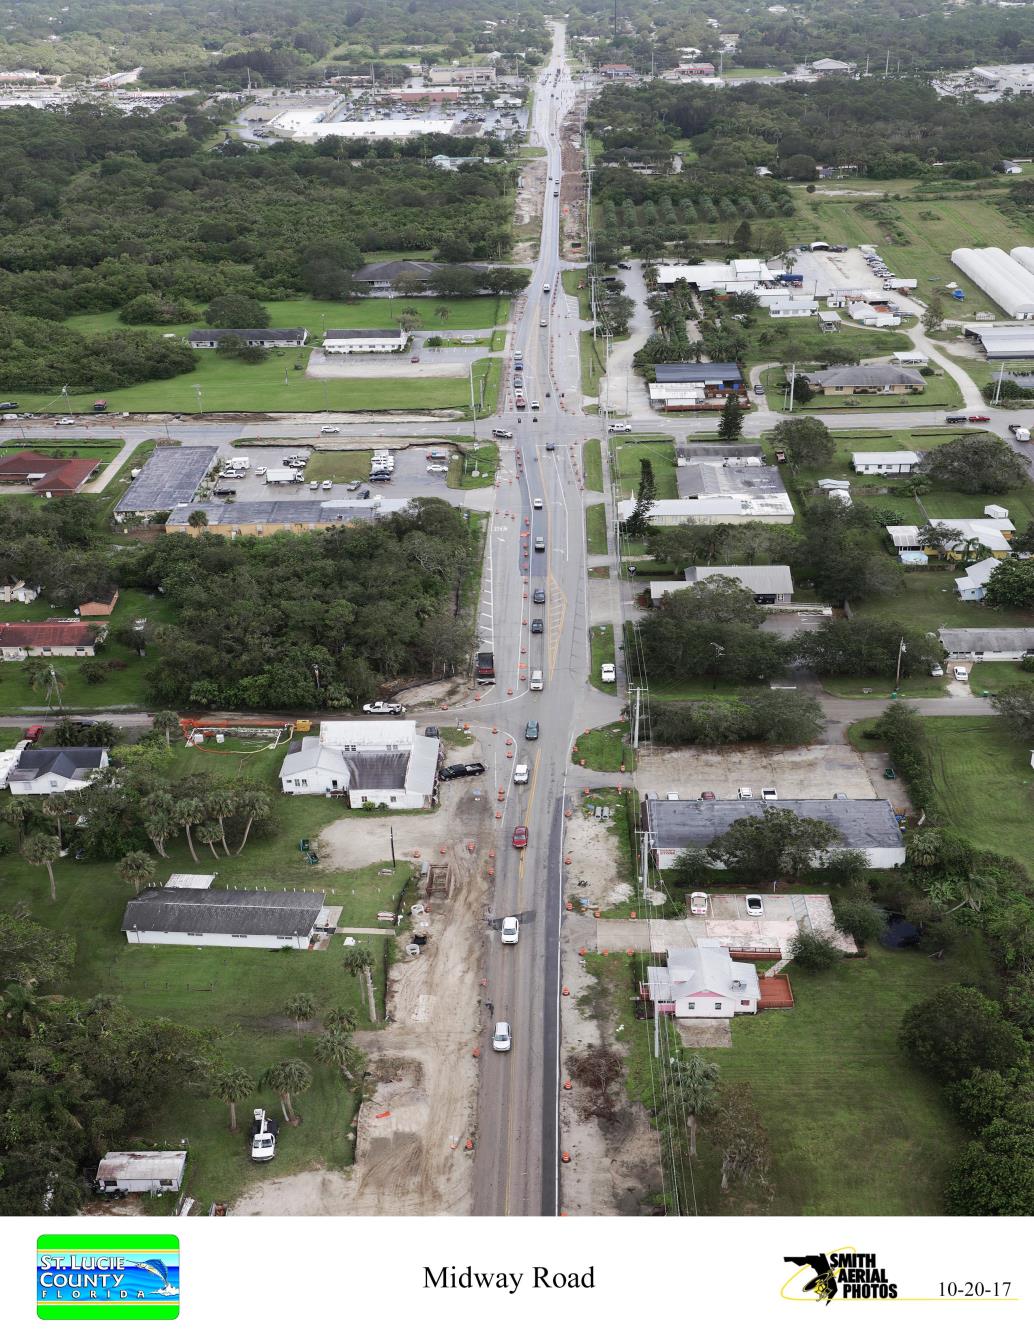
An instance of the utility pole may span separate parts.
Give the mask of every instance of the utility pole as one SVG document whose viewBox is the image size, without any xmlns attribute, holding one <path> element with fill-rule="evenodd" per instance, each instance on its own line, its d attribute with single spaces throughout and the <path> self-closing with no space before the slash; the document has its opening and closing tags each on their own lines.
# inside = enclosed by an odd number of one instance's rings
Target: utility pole
<svg viewBox="0 0 1034 1338">
<path fill-rule="evenodd" d="M 473 432 L 475 443 L 477 443 L 478 430 L 477 419 L 477 413 L 475 401 L 473 375 L 473 361 L 469 365 L 470 399 L 470 403 L 473 421 Z"/>
<path fill-rule="evenodd" d="M 1004 360 L 1000 367 L 996 385 L 995 393 L 992 402 L 995 407 L 1000 403 L 1001 388 L 1007 364 Z"/>
<path fill-rule="evenodd" d="M 890 51 L 888 48 L 887 52 L 885 66 L 885 78 L 889 77 Z"/>
<path fill-rule="evenodd" d="M 641 710 L 641 699 L 642 687 L 636 687 L 630 688 L 630 692 L 635 694 L 634 698 L 633 713 L 632 746 L 633 750 L 637 750 L 639 745 Z"/>
<path fill-rule="evenodd" d="M 396 868 L 396 859 L 394 839 L 393 826 L 389 826 L 389 838 L 390 844 L 392 865 L 393 869 Z"/>
<path fill-rule="evenodd" d="M 203 405 L 202 400 L 203 388 L 201 384 L 196 383 L 192 386 L 196 394 L 199 414 L 203 413 Z"/>
<path fill-rule="evenodd" d="M 794 405 L 795 382 L 796 370 L 796 364 L 793 363 L 791 369 L 789 380 L 788 412 L 792 413 Z"/>
<path fill-rule="evenodd" d="M 900 683 L 902 656 L 907 647 L 903 637 L 899 641 L 897 657 L 895 687 L 895 691 L 897 691 Z"/>
</svg>

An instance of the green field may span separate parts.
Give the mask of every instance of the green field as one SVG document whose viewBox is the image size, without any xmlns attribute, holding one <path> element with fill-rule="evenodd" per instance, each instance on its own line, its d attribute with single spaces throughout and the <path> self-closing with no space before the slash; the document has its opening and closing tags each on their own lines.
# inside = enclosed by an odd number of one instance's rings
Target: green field
<svg viewBox="0 0 1034 1338">
<path fill-rule="evenodd" d="M 1018 859 L 1034 873 L 1034 772 L 1030 767 L 1030 747 L 997 718 L 928 718 L 923 721 L 932 756 L 932 770 L 938 813 L 979 847 Z"/>
<path fill-rule="evenodd" d="M 970 669 L 969 674 L 971 689 L 975 695 L 985 692 L 996 692 L 1004 688 L 1021 685 L 1027 686 L 1034 682 L 1030 673 L 1015 662 L 975 663 Z"/>
<path fill-rule="evenodd" d="M 896 687 L 893 669 L 884 678 L 855 678 L 844 676 L 821 679 L 822 689 L 831 695 L 842 698 L 889 697 L 896 691 L 900 698 L 931 697 L 941 697 L 946 695 L 946 678 L 934 678 L 927 676 L 902 678 L 900 685 Z"/>
<path fill-rule="evenodd" d="M 349 450 L 345 451 L 323 450 L 316 448 L 309 457 L 304 476 L 307 481 L 330 479 L 333 483 L 347 483 L 357 480 L 366 480 L 369 474 L 373 451 L 365 450 Z"/>
<path fill-rule="evenodd" d="M 0 456 L 15 454 L 27 449 L 40 450 L 47 454 L 62 458 L 96 458 L 106 464 L 115 457 L 125 444 L 122 438 L 99 438 L 93 439 L 86 438 L 70 439 L 13 438 L 0 442 Z"/>
<path fill-rule="evenodd" d="M 669 499 L 677 497 L 674 438 L 666 435 L 636 435 L 622 437 L 619 443 L 614 445 L 612 458 L 616 466 L 616 479 L 619 497 L 625 499 L 634 496 L 640 480 L 641 462 L 647 458 L 652 465 L 657 499 Z"/>
<path fill-rule="evenodd" d="M 607 532 L 605 503 L 594 503 L 585 508 L 586 537 L 587 551 L 593 554 L 605 554 L 607 550 Z"/>
<path fill-rule="evenodd" d="M 804 487 L 814 486 L 821 477 L 850 478 L 852 495 L 865 498 L 878 506 L 893 509 L 901 504 L 912 506 L 911 498 L 903 498 L 891 493 L 880 495 L 880 490 L 893 489 L 908 480 L 853 474 L 851 460 L 854 452 L 909 450 L 922 453 L 959 438 L 977 434 L 977 429 L 938 429 L 926 428 L 890 430 L 862 428 L 833 431 L 835 451 L 831 464 L 811 469 L 785 466 L 781 468 L 788 483 Z M 971 507 L 977 505 L 977 498 L 973 495 L 968 502 Z M 766 439 L 766 453 L 771 456 L 771 447 Z"/>
<path fill-rule="evenodd" d="M 733 1047 L 698 1052 L 721 1067 L 723 1081 L 749 1082 L 769 1139 L 774 1198 L 763 1212 L 791 1216 L 918 1216 L 942 1213 L 942 1189 L 947 1168 L 964 1141 L 936 1084 L 910 1067 L 896 1042 L 902 1015 L 915 1003 L 945 985 L 983 977 L 989 972 L 981 956 L 965 945 L 942 963 L 917 954 L 870 948 L 866 958 L 845 962 L 819 977 L 789 968 L 796 1007 L 732 1019 Z M 651 1063 L 653 1027 L 634 1018 L 628 957 L 586 958 L 591 973 L 608 984 L 612 1018 L 628 1051 L 626 1067 L 630 1095 L 648 1108 L 657 1108 L 657 1075 Z M 694 1178 L 699 1211 L 707 1216 L 740 1211 L 721 1194 L 717 1162 L 703 1126 Z"/>
<path fill-rule="evenodd" d="M 964 572 L 960 566 L 958 571 L 938 570 L 907 571 L 903 573 L 904 586 L 900 592 L 859 601 L 853 606 L 855 613 L 861 615 L 893 618 L 926 631 L 935 631 L 940 627 L 972 627 L 1027 626 L 1034 624 L 1034 617 L 1010 610 L 995 610 L 975 602 L 962 602 L 957 596 L 954 583 L 955 576 Z"/>
<path fill-rule="evenodd" d="M 601 668 L 604 663 L 616 663 L 614 629 L 612 624 L 597 624 L 590 628 L 591 673 L 590 680 L 594 687 L 612 695 L 617 695 L 617 687 L 615 683 L 602 683 Z"/>
<path fill-rule="evenodd" d="M 450 458 L 447 482 L 449 487 L 464 489 L 474 489 L 494 486 L 496 473 L 499 465 L 499 447 L 491 443 L 484 443 L 474 447 L 468 447 L 461 451 L 454 452 Z"/>
<path fill-rule="evenodd" d="M 589 769 L 603 773 L 617 773 L 623 764 L 629 773 L 634 769 L 635 761 L 634 753 L 629 744 L 629 729 L 626 721 L 617 721 L 609 725 L 582 732 L 575 741 L 572 751 L 572 760 L 577 764 L 583 764 Z"/>
<path fill-rule="evenodd" d="M 824 413 L 842 410 L 854 412 L 865 411 L 953 409 L 961 406 L 963 402 L 962 394 L 953 378 L 945 374 L 932 376 L 926 380 L 925 389 L 918 393 L 841 395 L 817 394 L 805 405 L 795 404 L 793 413 Z M 778 411 L 783 411 L 785 393 L 782 387 L 785 377 L 783 366 L 766 368 L 761 375 L 761 384 L 765 387 L 768 406 Z M 868 355 L 852 351 L 850 358 L 857 360 Z"/>
<path fill-rule="evenodd" d="M 585 442 L 582 449 L 582 458 L 583 478 L 587 491 L 602 492 L 603 488 L 603 481 L 601 455 L 601 442 L 597 439 L 590 439 Z"/>
</svg>

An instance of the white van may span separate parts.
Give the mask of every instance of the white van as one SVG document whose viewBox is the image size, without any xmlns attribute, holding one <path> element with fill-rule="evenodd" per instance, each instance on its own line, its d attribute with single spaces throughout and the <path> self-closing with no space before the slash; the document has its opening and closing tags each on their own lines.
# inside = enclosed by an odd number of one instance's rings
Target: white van
<svg viewBox="0 0 1034 1338">
<path fill-rule="evenodd" d="M 604 683 L 616 683 L 616 667 L 614 663 L 604 663 L 601 667 L 601 681 Z"/>
<path fill-rule="evenodd" d="M 539 692 L 543 691 L 544 687 L 543 673 L 541 669 L 537 669 L 532 671 L 529 687 L 529 690 L 533 692 Z"/>
<path fill-rule="evenodd" d="M 229 464 L 231 468 L 239 470 L 248 470 L 250 467 L 250 457 L 234 457 L 230 459 Z"/>
</svg>

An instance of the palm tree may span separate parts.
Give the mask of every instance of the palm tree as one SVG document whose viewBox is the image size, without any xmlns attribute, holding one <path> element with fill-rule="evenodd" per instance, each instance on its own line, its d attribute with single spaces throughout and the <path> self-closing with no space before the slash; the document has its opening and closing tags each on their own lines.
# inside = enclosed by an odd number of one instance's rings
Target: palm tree
<svg viewBox="0 0 1034 1338">
<path fill-rule="evenodd" d="M 220 789 L 215 791 L 208 797 L 207 806 L 210 815 L 218 824 L 220 835 L 220 840 L 225 854 L 228 858 L 230 854 L 226 841 L 225 826 L 225 819 L 233 815 L 237 809 L 237 797 L 230 789 Z"/>
<path fill-rule="evenodd" d="M 119 878 L 132 886 L 135 894 L 139 894 L 142 885 L 153 880 L 156 873 L 156 866 L 154 860 L 146 851 L 129 851 L 118 864 L 117 871 Z"/>
<path fill-rule="evenodd" d="M 204 821 L 204 806 L 200 799 L 193 797 L 187 797 L 176 801 L 174 810 L 176 823 L 184 829 L 189 849 L 194 863 L 199 861 L 192 841 L 192 828 Z"/>
<path fill-rule="evenodd" d="M 56 821 L 58 845 L 63 845 L 62 819 L 71 815 L 74 811 L 69 797 L 61 792 L 48 795 L 44 798 L 41 807 L 43 813 Z"/>
<path fill-rule="evenodd" d="M 145 831 L 154 844 L 160 858 L 166 858 L 165 842 L 171 837 L 177 826 L 174 797 L 167 790 L 155 790 L 143 800 Z"/>
<path fill-rule="evenodd" d="M 33 804 L 26 798 L 16 796 L 11 799 L 3 810 L 3 818 L 20 832 L 24 834 L 35 811 Z"/>
<path fill-rule="evenodd" d="M 11 982 L 7 986 L 0 1002 L 0 1011 L 5 1020 L 29 1036 L 35 1036 L 40 1022 L 47 1012 L 45 1001 L 30 987 L 17 982 Z"/>
<path fill-rule="evenodd" d="M 199 533 L 206 528 L 209 522 L 206 512 L 199 508 L 192 511 L 188 517 L 188 526 L 197 533 Z"/>
<path fill-rule="evenodd" d="M 360 1072 L 364 1059 L 363 1051 L 351 1043 L 349 1034 L 341 1029 L 334 1028 L 325 1032 L 316 1039 L 314 1047 L 314 1056 L 319 1063 L 338 1067 L 346 1078 L 351 1082 L 355 1081 L 354 1072 Z"/>
<path fill-rule="evenodd" d="M 327 1030 L 337 1030 L 351 1034 L 357 1029 L 359 1022 L 359 1015 L 357 1010 L 349 1006 L 339 1006 L 328 1010 L 324 1015 L 323 1021 Z"/>
<path fill-rule="evenodd" d="M 246 823 L 241 842 L 236 853 L 241 854 L 247 842 L 254 821 L 266 821 L 271 814 L 271 806 L 269 798 L 262 790 L 246 791 L 240 801 L 240 807 L 246 818 Z"/>
<path fill-rule="evenodd" d="M 214 822 L 205 822 L 198 827 L 198 837 L 200 841 L 208 846 L 215 861 L 219 858 L 214 844 L 220 839 L 219 826 Z"/>
<path fill-rule="evenodd" d="M 717 1101 L 717 1087 L 721 1071 L 718 1065 L 705 1060 L 698 1053 L 688 1056 L 676 1055 L 671 1060 L 672 1085 L 677 1088 L 681 1102 L 686 1114 L 690 1140 L 689 1157 L 696 1158 L 698 1119 L 713 1109 Z"/>
<path fill-rule="evenodd" d="M 292 1100 L 292 1093 L 299 1094 L 303 1093 L 311 1086 L 312 1076 L 311 1069 L 304 1061 L 297 1059 L 286 1059 L 274 1064 L 263 1076 L 262 1081 L 275 1089 L 279 1095 L 285 1121 L 295 1125 L 299 1122 L 294 1110 Z"/>
<path fill-rule="evenodd" d="M 399 325 L 402 330 L 408 332 L 414 329 L 421 324 L 421 318 L 418 311 L 414 308 L 409 307 L 402 309 L 399 319 Z"/>
<path fill-rule="evenodd" d="M 316 1015 L 317 1005 L 315 998 L 307 993 L 300 993 L 287 1000 L 284 1006 L 284 1011 L 286 1015 L 296 1022 L 296 1027 L 300 1032 L 301 1022 L 310 1020 Z"/>
<path fill-rule="evenodd" d="M 213 1074 L 211 1080 L 211 1095 L 226 1103 L 229 1109 L 229 1128 L 231 1133 L 237 1133 L 236 1108 L 238 1102 L 242 1101 L 254 1091 L 255 1085 L 250 1075 L 241 1067 L 219 1070 Z"/>
<path fill-rule="evenodd" d="M 56 695 L 59 708 L 61 704 L 61 692 L 66 684 L 65 676 L 51 663 L 36 662 L 28 667 L 27 676 L 30 689 L 34 693 L 45 691 L 48 713 L 51 707 L 52 700 Z"/>
<path fill-rule="evenodd" d="M 371 970 L 374 959 L 369 949 L 362 945 L 357 944 L 344 949 L 342 964 L 345 970 L 355 979 L 362 975 L 365 981 L 370 1021 L 375 1023 L 377 1019 L 376 1012 L 376 1003 L 374 994 Z"/>
<path fill-rule="evenodd" d="M 152 723 L 154 729 L 164 733 L 167 747 L 171 747 L 171 739 L 172 731 L 179 728 L 179 717 L 177 712 L 169 710 L 161 710 L 154 715 Z"/>
<path fill-rule="evenodd" d="M 439 319 L 443 326 L 448 319 L 450 312 L 450 308 L 446 305 L 442 304 L 434 308 L 434 313 Z"/>
<path fill-rule="evenodd" d="M 34 867 L 46 867 L 49 879 L 51 900 L 57 901 L 56 888 L 52 864 L 60 857 L 60 844 L 55 836 L 38 833 L 26 838 L 22 848 L 22 853 L 27 862 Z"/>
</svg>

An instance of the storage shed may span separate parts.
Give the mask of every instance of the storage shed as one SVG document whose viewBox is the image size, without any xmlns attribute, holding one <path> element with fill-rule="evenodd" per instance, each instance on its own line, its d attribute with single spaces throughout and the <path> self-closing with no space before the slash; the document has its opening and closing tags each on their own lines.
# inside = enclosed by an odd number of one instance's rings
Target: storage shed
<svg viewBox="0 0 1034 1338">
<path fill-rule="evenodd" d="M 180 1189 L 185 1171 L 186 1151 L 132 1151 L 107 1153 L 98 1166 L 93 1188 L 100 1193 L 161 1193 L 176 1192 Z"/>
</svg>

